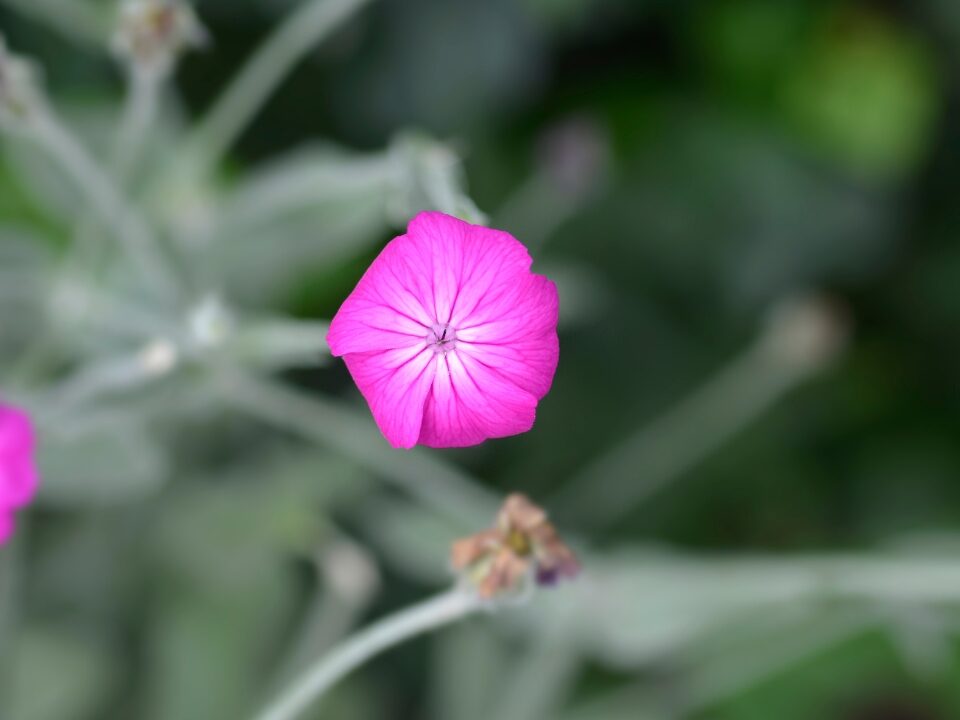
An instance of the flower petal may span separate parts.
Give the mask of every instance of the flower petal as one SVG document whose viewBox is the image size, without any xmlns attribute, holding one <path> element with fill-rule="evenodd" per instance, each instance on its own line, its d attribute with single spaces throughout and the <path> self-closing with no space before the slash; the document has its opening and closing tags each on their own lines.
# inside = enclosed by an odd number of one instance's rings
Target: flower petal
<svg viewBox="0 0 960 720">
<path fill-rule="evenodd" d="M 9 508 L 20 508 L 30 502 L 34 497 L 38 484 L 38 474 L 31 456 L 25 456 L 0 458 L 0 507 Z"/>
<path fill-rule="evenodd" d="M 468 354 L 476 361 L 496 371 L 522 389 L 533 394 L 538 399 L 544 397 L 551 387 L 559 357 L 559 342 L 556 330 L 558 311 L 558 296 L 554 284 L 542 276 L 530 275 L 518 284 L 515 289 L 498 308 L 489 305 L 478 310 L 471 319 L 474 324 L 458 330 L 458 352 Z"/>
<path fill-rule="evenodd" d="M 530 274 L 515 279 L 498 295 L 484 297 L 467 317 L 456 326 L 459 339 L 463 341 L 502 344 L 508 344 L 522 338 L 535 337 L 555 330 L 558 320 L 559 302 L 556 285 L 544 276 Z"/>
<path fill-rule="evenodd" d="M 351 353 L 378 351 L 407 347 L 423 343 L 429 329 L 416 320 L 391 306 L 362 295 L 357 295 L 356 291 L 344 303 L 332 321 L 327 336 L 327 342 L 333 355 L 339 356 Z"/>
<path fill-rule="evenodd" d="M 419 442 L 432 447 L 461 447 L 477 444 L 489 438 L 505 437 L 528 431 L 533 425 L 537 400 L 534 395 L 518 387 L 495 370 L 476 361 L 468 354 L 457 351 L 446 354 L 438 364 L 432 392 L 427 398 Z"/>
<path fill-rule="evenodd" d="M 426 212 L 413 218 L 406 233 L 388 243 L 334 317 L 327 338 L 332 354 L 343 355 L 381 430 L 396 447 L 409 447 L 417 442 L 440 447 L 464 446 L 528 430 L 533 422 L 537 403 L 550 389 L 558 358 L 556 289 L 548 279 L 530 274 L 531 259 L 525 248 L 508 233 L 473 225 L 440 213 Z M 438 325 L 450 326 L 457 336 L 444 355 L 431 346 Z"/>
<path fill-rule="evenodd" d="M 433 381 L 437 364 L 435 353 L 422 343 L 417 346 L 366 353 L 349 353 L 343 357 L 348 368 L 362 394 L 368 403 L 378 426 L 391 445 L 398 448 L 409 448 L 415 445 L 420 434 L 425 402 Z"/>
<path fill-rule="evenodd" d="M 0 404 L 0 457 L 10 455 L 30 455 L 33 451 L 35 442 L 33 427 L 29 416 L 23 411 L 11 406 Z"/>
<path fill-rule="evenodd" d="M 439 212 L 425 212 L 419 214 L 409 223 L 407 235 L 411 243 L 411 248 L 419 257 L 419 266 L 430 278 L 432 305 L 437 322 L 456 325 L 482 298 L 513 282 L 515 278 L 528 274 L 532 261 L 525 247 L 508 233 L 470 224 Z"/>
</svg>

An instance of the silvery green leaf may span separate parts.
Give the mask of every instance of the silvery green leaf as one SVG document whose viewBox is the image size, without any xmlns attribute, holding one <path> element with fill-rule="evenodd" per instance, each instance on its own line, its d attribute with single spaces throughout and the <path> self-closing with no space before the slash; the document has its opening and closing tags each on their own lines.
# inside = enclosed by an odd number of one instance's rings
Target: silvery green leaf
<svg viewBox="0 0 960 720">
<path fill-rule="evenodd" d="M 294 367 L 315 367 L 329 360 L 329 350 L 324 340 L 329 326 L 326 322 L 305 321 L 285 318 L 265 318 L 260 320 L 244 321 L 229 338 L 223 350 L 236 362 L 244 366 L 265 370 L 275 370 Z"/>
<path fill-rule="evenodd" d="M 381 155 L 353 155 L 330 149 L 314 149 L 276 162 L 257 171 L 223 198 L 215 216 L 218 220 L 192 240 L 202 265 L 225 286 L 231 297 L 254 303 L 269 300 L 309 273 L 330 263 L 350 257 L 380 239 L 388 230 L 386 208 L 393 170 L 388 157 Z"/>
<path fill-rule="evenodd" d="M 167 460 L 164 450 L 149 432 L 129 417 L 123 416 L 102 422 L 72 424 L 66 427 L 56 425 L 43 428 L 39 452 L 39 463 L 43 480 L 40 495 L 42 501 L 52 505 L 73 507 L 111 505 L 139 500 L 158 491 L 166 480 Z"/>
<path fill-rule="evenodd" d="M 69 628 L 46 623 L 41 626 L 27 626 L 21 630 L 17 648 L 13 689 L 12 719 L 21 720 L 79 720 L 92 717 L 103 711 L 103 703 L 111 694 L 120 675 L 116 662 L 100 639 L 88 634 L 80 634 Z"/>
<path fill-rule="evenodd" d="M 391 563 L 406 575 L 430 584 L 449 582 L 452 577 L 449 567 L 449 550 L 452 542 L 463 534 L 457 527 L 445 521 L 439 516 L 408 503 L 391 499 L 369 503 L 363 514 L 367 531 L 371 539 Z"/>
<path fill-rule="evenodd" d="M 423 210 L 437 210 L 475 224 L 486 224 L 488 218 L 476 206 L 467 194 L 465 188 L 465 176 L 460 158 L 450 147 L 422 135 L 410 134 L 398 137 L 393 143 L 392 150 L 397 168 L 397 183 L 391 196 L 390 211 L 396 224 L 405 224 L 410 217 Z"/>
<path fill-rule="evenodd" d="M 41 240 L 21 230 L 8 227 L 0 227 L 0 358 L 23 349 L 36 336 L 37 328 L 42 325 L 47 295 L 50 289 L 54 258 Z"/>
</svg>

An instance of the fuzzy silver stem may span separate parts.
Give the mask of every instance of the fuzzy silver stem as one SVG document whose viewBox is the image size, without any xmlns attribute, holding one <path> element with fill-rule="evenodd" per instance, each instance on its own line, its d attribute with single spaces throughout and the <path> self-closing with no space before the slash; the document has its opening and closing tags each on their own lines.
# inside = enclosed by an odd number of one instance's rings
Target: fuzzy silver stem
<svg viewBox="0 0 960 720">
<path fill-rule="evenodd" d="M 381 620 L 347 639 L 327 655 L 321 658 L 309 668 L 257 716 L 255 720 L 293 720 L 322 697 L 328 690 L 349 673 L 383 651 L 413 637 L 456 621 L 480 609 L 483 603 L 475 596 L 458 587 L 450 590 Z"/>
</svg>

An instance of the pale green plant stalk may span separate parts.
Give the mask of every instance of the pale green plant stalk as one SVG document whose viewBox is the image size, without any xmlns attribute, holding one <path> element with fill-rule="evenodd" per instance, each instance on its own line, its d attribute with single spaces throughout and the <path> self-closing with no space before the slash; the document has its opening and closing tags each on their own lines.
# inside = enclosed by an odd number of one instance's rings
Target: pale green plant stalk
<svg viewBox="0 0 960 720">
<path fill-rule="evenodd" d="M 128 73 L 127 93 L 111 156 L 109 171 L 116 183 L 123 184 L 130 178 L 157 114 L 162 78 L 159 74 L 141 69 L 133 66 Z M 74 243 L 78 252 L 89 252 L 96 228 L 94 219 L 88 215 L 82 221 Z"/>
<path fill-rule="evenodd" d="M 283 79 L 303 58 L 312 48 L 371 0 L 307 0 L 280 25 L 247 63 L 192 133 L 185 146 L 188 151 L 186 161 L 197 176 L 204 177 L 221 159 L 257 114 Z"/>
<path fill-rule="evenodd" d="M 297 632 L 294 645 L 280 664 L 276 674 L 278 685 L 285 684 L 301 673 L 314 657 L 330 648 L 350 631 L 379 588 L 379 575 L 372 559 L 362 547 L 344 538 L 338 538 L 322 550 L 315 559 L 315 563 L 319 582 L 306 617 Z"/>
<path fill-rule="evenodd" d="M 578 609 L 572 604 L 553 616 L 533 639 L 528 649 L 508 670 L 509 684 L 500 695 L 500 702 L 496 704 L 493 716 L 500 720 L 539 720 L 550 717 L 555 717 L 567 694 L 574 684 L 582 662 L 576 642 L 569 632 L 570 626 L 575 626 L 569 614 Z"/>
<path fill-rule="evenodd" d="M 75 169 L 73 175 L 79 185 L 80 177 L 90 179 L 102 186 L 109 185 L 110 178 L 117 187 L 125 183 L 135 165 L 156 116 L 163 75 L 133 66 L 128 74 L 127 96 L 112 152 L 108 175 L 104 173 L 60 123 L 54 121 L 54 135 L 67 136 L 60 138 L 61 165 L 70 156 Z M 102 206 L 85 207 L 77 224 L 73 240 L 62 263 L 61 282 L 72 283 L 88 280 L 91 286 L 82 290 L 91 296 L 97 293 L 94 283 L 102 249 L 98 232 L 103 215 Z M 55 324 L 49 322 L 37 332 L 35 339 L 13 371 L 14 376 L 22 376 L 24 368 L 42 364 L 54 342 Z M 128 325 L 143 339 L 157 323 L 137 316 L 138 312 L 127 303 L 118 308 L 111 307 L 111 303 L 102 303 L 104 313 L 114 316 L 122 315 L 134 318 Z M 159 292 L 166 293 L 168 283 L 161 269 L 152 265 L 155 253 L 147 249 L 139 263 L 143 271 L 150 273 Z M 99 194 L 105 197 L 114 213 L 120 210 L 115 193 L 108 187 L 102 187 Z"/>
<path fill-rule="evenodd" d="M 21 545 L 22 539 L 16 535 L 8 545 L 0 549 L 0 716 L 8 718 L 10 710 L 9 705 L 11 694 L 14 651 L 13 646 L 15 642 L 19 611 L 18 595 L 16 589 L 20 582 Z"/>
<path fill-rule="evenodd" d="M 75 0 L 2 0 L 2 3 L 28 16 L 44 23 L 65 38 L 82 45 L 102 48 L 109 33 L 109 24 L 107 15 L 98 11 L 92 3 Z"/>
<path fill-rule="evenodd" d="M 103 169 L 97 164 L 76 137 L 49 111 L 37 117 L 31 128 L 30 135 L 61 167 L 66 174 L 86 196 L 101 220 L 113 233 L 144 279 L 161 298 L 170 299 L 176 292 L 174 280 L 165 270 L 167 264 L 150 229 Z"/>
<path fill-rule="evenodd" d="M 129 70 L 128 90 L 111 165 L 114 176 L 122 180 L 131 176 L 134 172 L 158 113 L 160 98 L 166 75 L 150 69 L 140 68 L 135 65 Z"/>
<path fill-rule="evenodd" d="M 380 620 L 346 640 L 312 665 L 257 716 L 255 720 L 294 720 L 315 703 L 342 678 L 381 652 L 416 636 L 456 621 L 482 608 L 482 602 L 474 595 L 459 587 L 455 588 Z"/>
<path fill-rule="evenodd" d="M 747 427 L 795 387 L 825 366 L 843 346 L 845 329 L 833 310 L 821 299 L 810 297 L 786 302 L 776 309 L 766 328 L 754 342 L 707 381 L 649 425 L 644 426 L 579 471 L 560 491 L 554 502 L 558 509 L 594 526 L 613 524 L 666 485 L 688 471 Z"/>
<path fill-rule="evenodd" d="M 464 472 L 427 453 L 413 450 L 399 456 L 386 444 L 368 419 L 355 414 L 337 404 L 319 397 L 307 397 L 275 382 L 221 368 L 215 373 L 222 384 L 221 395 L 226 403 L 252 416 L 318 443 L 340 450 L 360 465 L 397 484 L 410 494 L 467 530 L 483 525 L 495 514 L 499 504 L 495 497 L 484 489 Z"/>
<path fill-rule="evenodd" d="M 877 626 L 879 618 L 874 613 L 858 608 L 825 620 L 820 626 L 783 639 L 760 652 L 753 650 L 746 654 L 728 656 L 723 664 L 688 670 L 693 676 L 680 699 L 672 695 L 667 701 L 652 691 L 648 682 L 634 683 L 582 703 L 561 716 L 561 720 L 588 720 L 599 717 L 628 717 L 640 714 L 643 707 L 653 716 L 667 720 L 683 720 L 750 689 L 779 674 L 837 645 Z"/>
</svg>

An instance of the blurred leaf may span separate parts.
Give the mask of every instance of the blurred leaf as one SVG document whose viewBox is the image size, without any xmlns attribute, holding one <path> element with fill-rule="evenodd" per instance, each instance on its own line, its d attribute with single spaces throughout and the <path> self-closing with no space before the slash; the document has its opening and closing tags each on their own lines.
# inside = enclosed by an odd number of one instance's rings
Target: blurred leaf
<svg viewBox="0 0 960 720">
<path fill-rule="evenodd" d="M 53 256 L 40 240 L 29 233 L 12 227 L 0 227 L 0 357 L 20 351 L 35 337 L 37 326 L 42 325 L 54 262 Z"/>
<path fill-rule="evenodd" d="M 3 3 L 31 18 L 44 23 L 64 37 L 95 49 L 105 50 L 111 27 L 110 9 L 103 3 L 96 3 L 89 0 L 3 0 Z"/>
<path fill-rule="evenodd" d="M 85 206 L 83 199 L 70 179 L 43 149 L 25 140 L 4 143 L 4 158 L 25 194 L 29 197 L 32 203 L 47 215 L 65 224 L 78 215 Z"/>
<path fill-rule="evenodd" d="M 717 0 L 710 3 L 696 5 L 694 16 L 694 32 L 707 72 L 735 96 L 763 101 L 769 98 L 770 93 L 794 61 L 808 35 L 815 11 L 811 4 L 793 0 L 771 3 L 764 0 Z"/>
<path fill-rule="evenodd" d="M 150 662 L 147 693 L 150 720 L 232 720 L 245 715 L 262 701 L 276 670 L 275 660 L 294 608 L 299 583 L 288 553 L 312 554 L 320 541 L 326 521 L 321 498 L 330 496 L 332 483 L 349 481 L 339 464 L 312 453 L 292 461 L 283 459 L 245 468 L 239 477 L 217 478 L 217 484 L 196 483 L 167 498 L 155 539 L 161 560 L 162 590 L 154 603 L 149 632 Z"/>
<path fill-rule="evenodd" d="M 228 586 L 219 586 L 213 582 L 186 585 L 175 575 L 166 575 L 166 581 L 179 592 L 162 591 L 156 599 L 147 632 L 148 661 L 146 683 L 147 710 L 144 716 L 150 720 L 234 720 L 247 714 L 262 694 L 261 658 L 274 648 L 284 621 L 292 609 L 292 578 L 276 560 L 249 558 L 244 576 L 235 576 Z"/>
<path fill-rule="evenodd" d="M 434 658 L 431 688 L 431 717 L 435 720 L 489 720 L 492 701 L 504 686 L 511 656 L 511 649 L 501 637 L 491 631 L 486 619 L 480 618 L 458 624 L 437 635 L 434 647 Z"/>
<path fill-rule="evenodd" d="M 39 462 L 42 477 L 41 496 L 43 501 L 52 505 L 72 507 L 111 505 L 139 500 L 158 491 L 166 479 L 167 461 L 163 450 L 147 430 L 129 417 L 68 428 L 55 426 L 45 428 L 40 445 Z"/>
<path fill-rule="evenodd" d="M 577 582 L 554 593 L 539 593 L 534 607 L 503 618 L 513 627 L 528 630 L 558 612 L 570 614 L 569 631 L 587 654 L 613 667 L 625 669 L 660 659 L 706 641 L 713 643 L 724 626 L 754 621 L 776 608 L 787 608 L 800 620 L 812 613 L 824 613 L 834 602 L 862 603 L 864 607 L 897 606 L 903 603 L 942 603 L 960 607 L 960 568 L 949 561 L 908 555 L 773 557 L 714 559 L 697 559 L 652 550 L 583 557 L 584 575 Z M 590 611 L 572 612 L 570 604 Z"/>
<path fill-rule="evenodd" d="M 216 214 L 219 219 L 200 249 L 203 263 L 225 283 L 230 296 L 246 302 L 263 303 L 325 264 L 342 261 L 378 240 L 387 228 L 386 207 L 393 169 L 388 159 L 382 156 L 354 156 L 331 149 L 305 149 L 255 172 L 228 194 Z"/>
<path fill-rule="evenodd" d="M 416 213 L 425 210 L 438 210 L 475 224 L 486 224 L 486 218 L 464 191 L 465 178 L 460 160 L 450 148 L 421 135 L 408 134 L 400 137 L 395 141 L 392 150 L 397 162 L 402 169 L 390 208 L 396 224 L 403 224 Z"/>
<path fill-rule="evenodd" d="M 394 499 L 368 503 L 363 513 L 365 527 L 371 539 L 392 565 L 408 576 L 432 585 L 442 583 L 452 578 L 449 568 L 449 553 L 452 542 L 463 535 L 461 529 L 436 514 L 406 502 Z"/>
<path fill-rule="evenodd" d="M 868 177 L 894 178 L 914 170 L 927 150 L 932 126 L 938 107 L 938 85 L 929 48 L 919 39 L 875 13 L 851 10 L 828 15 L 808 53 L 785 83 L 783 90 L 783 105 L 789 120 L 799 133 L 826 157 Z"/>
<path fill-rule="evenodd" d="M 233 360 L 246 367 L 268 371 L 296 367 L 315 367 L 329 359 L 329 353 L 325 339 L 328 328 L 328 323 L 303 321 L 281 318 L 266 318 L 258 320 L 246 320 L 230 337 L 225 350 Z"/>
<path fill-rule="evenodd" d="M 108 651 L 97 638 L 79 634 L 72 629 L 46 624 L 23 628 L 18 651 L 15 678 L 13 719 L 18 720 L 93 720 L 101 716 L 104 709 L 104 702 L 114 688 L 119 670 Z"/>
</svg>

